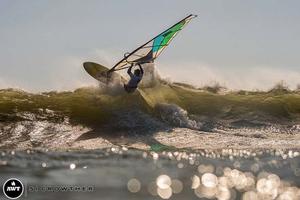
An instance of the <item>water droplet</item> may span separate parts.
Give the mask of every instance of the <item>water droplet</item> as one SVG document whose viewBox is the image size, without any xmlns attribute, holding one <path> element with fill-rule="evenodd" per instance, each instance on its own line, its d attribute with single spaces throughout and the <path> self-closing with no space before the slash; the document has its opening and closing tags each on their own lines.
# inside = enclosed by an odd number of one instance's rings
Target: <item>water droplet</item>
<svg viewBox="0 0 300 200">
<path fill-rule="evenodd" d="M 252 191 L 248 191 L 244 193 L 242 197 L 242 200 L 258 200 L 258 196 L 256 192 Z"/>
<path fill-rule="evenodd" d="M 177 167 L 181 169 L 182 167 L 183 169 L 184 165 L 183 163 L 179 163 L 178 162 Z"/>
<path fill-rule="evenodd" d="M 231 196 L 231 194 L 228 188 L 226 187 L 219 186 L 217 191 L 216 196 L 218 200 L 229 200 Z"/>
<path fill-rule="evenodd" d="M 76 168 L 76 165 L 73 163 L 70 164 L 70 169 L 73 170 Z"/>
<path fill-rule="evenodd" d="M 169 199 L 172 195 L 172 189 L 170 187 L 164 188 L 162 188 L 158 187 L 157 190 L 158 195 L 163 199 Z"/>
<path fill-rule="evenodd" d="M 141 188 L 141 184 L 139 180 L 134 178 L 132 179 L 130 179 L 127 184 L 127 187 L 130 192 L 135 193 L 139 192 Z"/>
<path fill-rule="evenodd" d="M 192 178 L 192 184 L 191 188 L 194 189 L 195 189 L 199 187 L 201 183 L 200 182 L 200 178 L 196 175 L 195 174 Z"/>
<path fill-rule="evenodd" d="M 202 175 L 201 180 L 201 181 L 204 186 L 212 188 L 212 187 L 216 187 L 216 186 L 218 183 L 218 179 L 214 174 L 210 173 L 206 173 Z"/>
<path fill-rule="evenodd" d="M 173 179 L 172 181 L 171 188 L 173 193 L 176 194 L 180 193 L 183 189 L 183 185 L 181 181 L 177 179 Z"/>
<path fill-rule="evenodd" d="M 160 175 L 158 178 L 157 176 L 156 183 L 159 188 L 165 189 L 171 186 L 171 180 L 169 176 L 165 175 Z"/>
</svg>

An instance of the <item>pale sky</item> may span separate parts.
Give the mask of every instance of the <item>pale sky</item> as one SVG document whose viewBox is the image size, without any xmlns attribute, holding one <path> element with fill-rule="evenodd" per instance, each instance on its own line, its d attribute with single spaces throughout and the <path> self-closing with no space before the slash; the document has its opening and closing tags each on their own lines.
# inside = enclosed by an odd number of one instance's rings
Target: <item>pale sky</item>
<svg viewBox="0 0 300 200">
<path fill-rule="evenodd" d="M 282 79 L 293 89 L 300 81 L 300 11 L 300 1 L 294 0 L 254 0 L 250 1 L 234 0 L 184 0 L 130 0 L 126 1 L 76 0 L 63 0 L 59 1 L 51 0 L 0 0 L 0 88 L 15 87 L 31 91 L 58 90 L 67 90 L 95 84 L 94 80 L 86 74 L 82 67 L 82 61 L 92 61 L 104 64 L 110 67 L 121 58 L 125 52 L 131 51 L 171 25 L 191 13 L 200 16 L 195 19 L 174 39 L 172 43 L 156 61 L 156 65 L 162 76 L 167 77 L 175 81 L 181 81 L 194 84 L 199 86 L 217 81 L 233 89 L 267 89 Z"/>
</svg>

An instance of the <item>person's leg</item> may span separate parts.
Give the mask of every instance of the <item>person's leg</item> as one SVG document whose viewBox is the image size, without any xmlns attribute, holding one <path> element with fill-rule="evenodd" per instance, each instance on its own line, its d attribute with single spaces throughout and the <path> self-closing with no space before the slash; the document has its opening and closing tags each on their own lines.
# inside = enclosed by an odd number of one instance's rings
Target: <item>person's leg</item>
<svg viewBox="0 0 300 200">
<path fill-rule="evenodd" d="M 137 88 L 128 87 L 128 85 L 124 84 L 124 90 L 128 93 L 133 93 L 136 89 Z"/>
<path fill-rule="evenodd" d="M 126 84 L 124 84 L 124 89 L 127 93 L 128 92 L 128 88 Z"/>
</svg>

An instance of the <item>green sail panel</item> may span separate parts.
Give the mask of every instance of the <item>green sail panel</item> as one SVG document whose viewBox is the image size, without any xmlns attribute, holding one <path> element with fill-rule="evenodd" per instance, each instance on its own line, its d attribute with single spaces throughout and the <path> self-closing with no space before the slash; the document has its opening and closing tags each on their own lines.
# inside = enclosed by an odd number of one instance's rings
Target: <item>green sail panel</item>
<svg viewBox="0 0 300 200">
<path fill-rule="evenodd" d="M 185 23 L 183 22 L 179 24 L 174 27 L 165 33 L 163 34 L 164 38 L 160 46 L 160 48 L 161 48 L 169 43 L 169 42 L 175 33 L 179 31 L 183 27 Z"/>
</svg>

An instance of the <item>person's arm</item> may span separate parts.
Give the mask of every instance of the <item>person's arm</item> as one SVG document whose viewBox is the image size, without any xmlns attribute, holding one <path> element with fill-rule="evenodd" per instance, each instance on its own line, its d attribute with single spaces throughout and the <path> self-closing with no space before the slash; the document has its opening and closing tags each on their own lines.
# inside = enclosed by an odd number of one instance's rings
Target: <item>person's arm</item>
<svg viewBox="0 0 300 200">
<path fill-rule="evenodd" d="M 138 66 L 139 66 L 142 76 L 144 73 L 144 72 L 142 67 L 139 63 Z"/>
<path fill-rule="evenodd" d="M 130 64 L 132 65 L 128 68 L 127 72 L 131 78 L 132 74 L 133 75 L 131 71 L 133 66 L 133 64 Z"/>
</svg>

